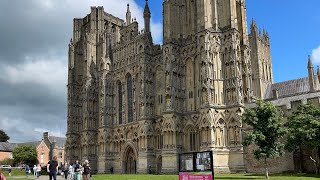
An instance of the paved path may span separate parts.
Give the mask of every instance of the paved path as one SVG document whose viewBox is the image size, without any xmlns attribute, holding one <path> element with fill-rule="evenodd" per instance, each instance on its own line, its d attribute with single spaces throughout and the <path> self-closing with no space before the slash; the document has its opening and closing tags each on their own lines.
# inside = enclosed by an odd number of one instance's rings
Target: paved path
<svg viewBox="0 0 320 180">
<path fill-rule="evenodd" d="M 45 175 L 43 175 L 39 177 L 39 179 L 34 176 L 29 176 L 28 179 L 41 180 L 49 180 L 49 176 Z M 26 176 L 11 176 L 13 177 L 9 177 L 12 178 L 17 179 L 26 178 Z M 58 175 L 57 178 L 57 180 L 64 180 L 61 175 Z M 70 180 L 69 176 L 68 179 L 69 180 Z"/>
</svg>

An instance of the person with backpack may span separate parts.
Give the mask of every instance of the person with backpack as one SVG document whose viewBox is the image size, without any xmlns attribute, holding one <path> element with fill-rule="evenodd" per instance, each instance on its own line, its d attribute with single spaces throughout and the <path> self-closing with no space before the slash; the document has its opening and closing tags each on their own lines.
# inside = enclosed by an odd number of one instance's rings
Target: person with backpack
<svg viewBox="0 0 320 180">
<path fill-rule="evenodd" d="M 56 180 L 56 178 L 58 170 L 58 165 L 57 158 L 58 157 L 54 156 L 53 159 L 48 162 L 47 167 L 47 171 L 49 174 L 49 180 L 52 180 L 52 178 L 55 180 Z"/>
</svg>

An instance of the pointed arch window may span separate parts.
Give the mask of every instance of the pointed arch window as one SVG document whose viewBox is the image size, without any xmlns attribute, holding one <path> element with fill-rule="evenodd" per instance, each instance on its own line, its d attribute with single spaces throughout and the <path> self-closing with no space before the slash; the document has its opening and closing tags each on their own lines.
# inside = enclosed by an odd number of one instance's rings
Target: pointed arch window
<svg viewBox="0 0 320 180">
<path fill-rule="evenodd" d="M 131 122 L 133 122 L 133 105 L 132 98 L 133 100 L 132 91 L 132 76 L 129 74 L 127 78 L 127 94 L 128 110 L 128 120 L 129 124 Z"/>
<path fill-rule="evenodd" d="M 118 114 L 119 124 L 122 124 L 122 87 L 121 82 L 118 82 Z"/>
</svg>

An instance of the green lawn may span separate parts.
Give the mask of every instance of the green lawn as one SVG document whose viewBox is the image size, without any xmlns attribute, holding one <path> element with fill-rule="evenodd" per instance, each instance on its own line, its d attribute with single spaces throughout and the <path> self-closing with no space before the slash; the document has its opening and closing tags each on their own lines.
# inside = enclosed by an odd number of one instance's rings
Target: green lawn
<svg viewBox="0 0 320 180">
<path fill-rule="evenodd" d="M 95 175 L 90 179 L 93 180 L 178 180 L 178 176 L 176 175 L 126 175 L 122 174 L 124 175 Z M 220 174 L 215 176 L 215 179 L 222 180 L 252 180 L 265 179 L 264 175 L 246 174 Z M 320 179 L 320 175 L 300 174 L 285 174 L 281 175 L 271 175 L 270 178 L 272 180 L 313 180 Z M 16 178 L 11 178 L 6 176 L 8 180 L 30 180 L 30 178 L 26 178 L 22 176 L 21 175 L 18 179 Z"/>
<path fill-rule="evenodd" d="M 12 173 L 11 171 L 12 176 L 24 176 L 25 174 L 25 170 L 23 169 L 12 169 Z M 5 176 L 8 177 L 8 170 L 6 169 L 7 170 L 2 170 Z"/>
<path fill-rule="evenodd" d="M 178 180 L 178 176 L 176 175 L 92 175 L 94 176 L 90 179 L 93 180 Z M 216 174 L 215 179 L 228 180 L 250 180 L 261 179 L 265 179 L 264 175 L 244 174 L 225 174 L 223 175 L 217 175 Z M 270 178 L 272 180 L 312 180 L 319 179 L 320 177 L 320 176 L 304 174 L 295 174 L 293 175 L 287 174 L 283 175 L 271 175 Z"/>
</svg>

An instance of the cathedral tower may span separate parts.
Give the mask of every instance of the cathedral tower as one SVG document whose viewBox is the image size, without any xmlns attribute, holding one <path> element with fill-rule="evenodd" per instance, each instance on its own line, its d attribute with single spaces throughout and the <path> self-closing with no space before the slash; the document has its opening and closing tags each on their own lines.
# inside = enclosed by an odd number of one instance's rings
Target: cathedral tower
<svg viewBox="0 0 320 180">
<path fill-rule="evenodd" d="M 252 69 L 254 69 L 252 77 L 253 81 L 254 91 L 254 95 L 256 98 L 263 99 L 267 89 L 272 83 L 273 85 L 273 80 L 272 63 L 270 49 L 270 43 L 269 34 L 264 29 L 262 33 L 261 33 L 255 21 L 253 19 L 250 27 L 251 31 L 251 33 L 249 37 L 251 50 L 251 59 Z"/>
</svg>

